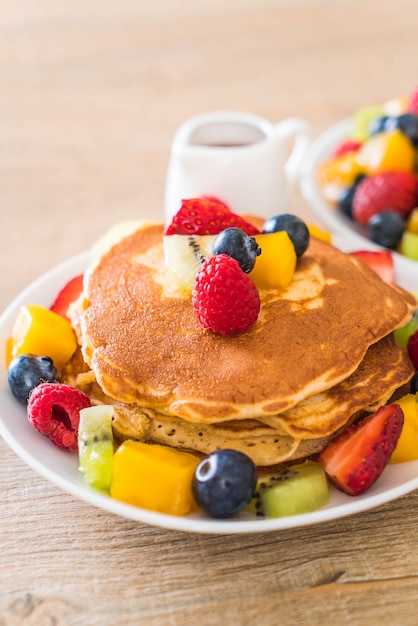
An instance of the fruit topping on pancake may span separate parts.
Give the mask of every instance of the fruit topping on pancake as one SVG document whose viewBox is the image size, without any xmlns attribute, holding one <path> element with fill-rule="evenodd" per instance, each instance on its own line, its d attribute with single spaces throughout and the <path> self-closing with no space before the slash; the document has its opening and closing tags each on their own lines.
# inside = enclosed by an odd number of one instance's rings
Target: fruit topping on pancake
<svg viewBox="0 0 418 626">
<path fill-rule="evenodd" d="M 247 331 L 228 337 L 204 330 L 193 311 L 191 296 L 174 284 L 173 274 L 165 264 L 162 225 L 147 225 L 125 238 L 106 253 L 87 275 L 80 311 L 81 343 L 84 357 L 104 392 L 117 401 L 137 404 L 188 420 L 211 423 L 215 419 L 243 419 L 282 413 L 306 398 L 331 388 L 346 378 L 358 368 L 369 347 L 408 321 L 415 307 L 415 300 L 400 289 L 384 283 L 359 260 L 342 253 L 328 244 L 312 238 L 304 255 L 299 259 L 291 282 L 284 289 L 259 289 L 260 311 L 257 319 Z"/>
<path fill-rule="evenodd" d="M 260 297 L 254 282 L 240 267 L 238 261 L 227 254 L 216 254 L 204 262 L 195 280 L 195 286 L 192 293 L 192 303 L 197 319 L 203 328 L 225 336 L 247 331 L 257 320 L 260 308 Z"/>
<path fill-rule="evenodd" d="M 232 213 L 230 209 L 219 199 L 211 197 L 184 199 L 179 210 L 175 215 L 166 230 L 167 235 L 179 234 L 186 235 L 210 235 L 217 234 L 229 227 L 236 227 L 241 229 L 250 236 L 259 233 L 258 228 L 253 224 L 237 214 Z"/>
</svg>

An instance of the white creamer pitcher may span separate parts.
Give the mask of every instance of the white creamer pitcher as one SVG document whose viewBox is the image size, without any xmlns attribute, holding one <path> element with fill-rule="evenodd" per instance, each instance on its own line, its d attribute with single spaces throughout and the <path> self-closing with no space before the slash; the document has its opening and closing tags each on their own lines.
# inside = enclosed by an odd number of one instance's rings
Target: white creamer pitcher
<svg viewBox="0 0 418 626">
<path fill-rule="evenodd" d="M 302 160 L 309 142 L 310 127 L 303 119 L 289 118 L 275 124 L 262 117 L 249 113 L 237 111 L 217 111 L 199 115 L 188 120 L 177 130 L 173 140 L 167 176 L 165 195 L 165 217 L 167 221 L 179 210 L 183 199 L 201 196 L 214 196 L 222 200 L 236 213 L 257 215 L 268 217 L 287 211 L 290 192 L 297 178 Z M 291 142 L 292 148 L 286 159 L 286 146 Z"/>
</svg>

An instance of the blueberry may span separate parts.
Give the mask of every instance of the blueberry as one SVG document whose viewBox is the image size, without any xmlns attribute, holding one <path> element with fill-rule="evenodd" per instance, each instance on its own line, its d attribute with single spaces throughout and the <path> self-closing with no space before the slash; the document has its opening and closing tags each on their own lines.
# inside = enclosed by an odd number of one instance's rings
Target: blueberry
<svg viewBox="0 0 418 626">
<path fill-rule="evenodd" d="M 356 191 L 356 186 L 352 185 L 344 190 L 340 197 L 338 201 L 338 207 L 341 213 L 347 217 L 353 220 L 352 209 L 354 195 Z"/>
<path fill-rule="evenodd" d="M 31 391 L 37 386 L 43 382 L 54 382 L 58 380 L 56 369 L 51 358 L 47 356 L 38 356 L 31 354 L 25 354 L 15 357 L 11 362 L 8 369 L 8 382 L 11 392 L 19 402 L 26 405 Z"/>
<path fill-rule="evenodd" d="M 348 218 L 353 219 L 352 211 L 353 199 L 357 188 L 359 184 L 365 177 L 365 175 L 358 175 L 355 180 L 354 184 L 350 187 L 346 188 L 340 197 L 338 203 L 338 207 L 341 212 Z"/>
<path fill-rule="evenodd" d="M 193 493 L 197 503 L 209 516 L 216 518 L 226 518 L 232 516 L 250 502 L 257 480 L 257 470 L 253 461 L 244 453 L 230 449 L 222 449 L 214 452 L 201 461 L 196 469 L 192 484 Z"/>
<path fill-rule="evenodd" d="M 368 127 L 368 131 L 370 136 L 373 136 L 377 134 L 386 130 L 387 121 L 389 120 L 388 116 L 380 116 L 382 117 L 373 118 L 370 122 Z"/>
<path fill-rule="evenodd" d="M 417 370 L 411 380 L 410 385 L 410 393 L 412 394 L 416 394 L 418 391 L 418 372 Z"/>
<path fill-rule="evenodd" d="M 381 130 L 386 132 L 391 131 L 397 128 L 398 120 L 397 116 L 384 116 L 386 117 L 382 118 L 383 122 L 383 126 Z"/>
<path fill-rule="evenodd" d="M 412 143 L 416 146 L 418 145 L 418 116 L 410 113 L 408 113 L 395 117 L 389 118 L 386 124 L 386 130 L 391 130 L 398 129 L 408 137 Z"/>
<path fill-rule="evenodd" d="M 304 253 L 308 247 L 310 238 L 309 231 L 304 221 L 298 217 L 292 214 L 281 214 L 268 219 L 263 226 L 263 233 L 272 233 L 282 231 L 286 231 L 294 246 L 297 258 L 300 258 Z"/>
<path fill-rule="evenodd" d="M 254 268 L 256 257 L 262 252 L 255 239 L 249 236 L 240 228 L 231 227 L 224 230 L 219 233 L 213 243 L 212 249 L 213 255 L 222 254 L 226 254 L 236 260 L 239 264 L 241 268 L 245 273 L 249 273 Z"/>
<path fill-rule="evenodd" d="M 395 212 L 389 210 L 387 211 L 383 211 L 371 217 L 368 223 L 368 235 L 372 241 L 386 248 L 392 249 L 396 249 L 400 241 L 405 228 L 405 224 L 403 218 Z"/>
</svg>

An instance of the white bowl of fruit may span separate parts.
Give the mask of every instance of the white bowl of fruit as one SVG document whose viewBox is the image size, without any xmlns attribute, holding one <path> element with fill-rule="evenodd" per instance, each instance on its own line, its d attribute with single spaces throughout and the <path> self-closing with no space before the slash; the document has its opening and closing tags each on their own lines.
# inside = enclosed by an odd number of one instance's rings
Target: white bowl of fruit
<svg viewBox="0 0 418 626">
<path fill-rule="evenodd" d="M 418 88 L 411 95 L 396 98 L 384 104 L 368 106 L 358 111 L 351 117 L 331 127 L 312 143 L 306 156 L 300 182 L 303 195 L 320 219 L 331 231 L 347 236 L 362 249 L 384 251 L 393 261 L 396 282 L 406 289 L 412 291 L 418 291 Z"/>
</svg>

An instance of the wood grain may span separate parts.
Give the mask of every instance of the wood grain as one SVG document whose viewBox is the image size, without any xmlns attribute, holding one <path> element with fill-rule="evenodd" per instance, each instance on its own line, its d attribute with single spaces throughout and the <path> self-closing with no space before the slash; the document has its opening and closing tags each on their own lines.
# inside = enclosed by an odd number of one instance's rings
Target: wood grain
<svg viewBox="0 0 418 626">
<path fill-rule="evenodd" d="M 220 108 L 236 108 L 259 113 L 274 121 L 293 116 L 307 118 L 317 134 L 365 103 L 380 102 L 415 87 L 418 49 L 416 0 L 350 0 L 212 0 L 154 0 L 150 4 L 124 0 L 73 0 L 70 4 L 46 0 L 20 0 L 19 4 L 0 0 L 0 310 L 38 275 L 63 260 L 88 248 L 109 225 L 121 219 L 160 216 L 170 144 L 177 125 L 193 114 Z M 417 492 L 366 513 L 311 527 L 259 535 L 237 536 L 191 535 L 149 527 L 102 512 L 59 490 L 32 471 L 0 440 L 0 626 L 87 625 L 268 625 L 416 625 L 418 606 Z M 293 210 L 316 222 L 311 210 L 295 192 Z"/>
</svg>

